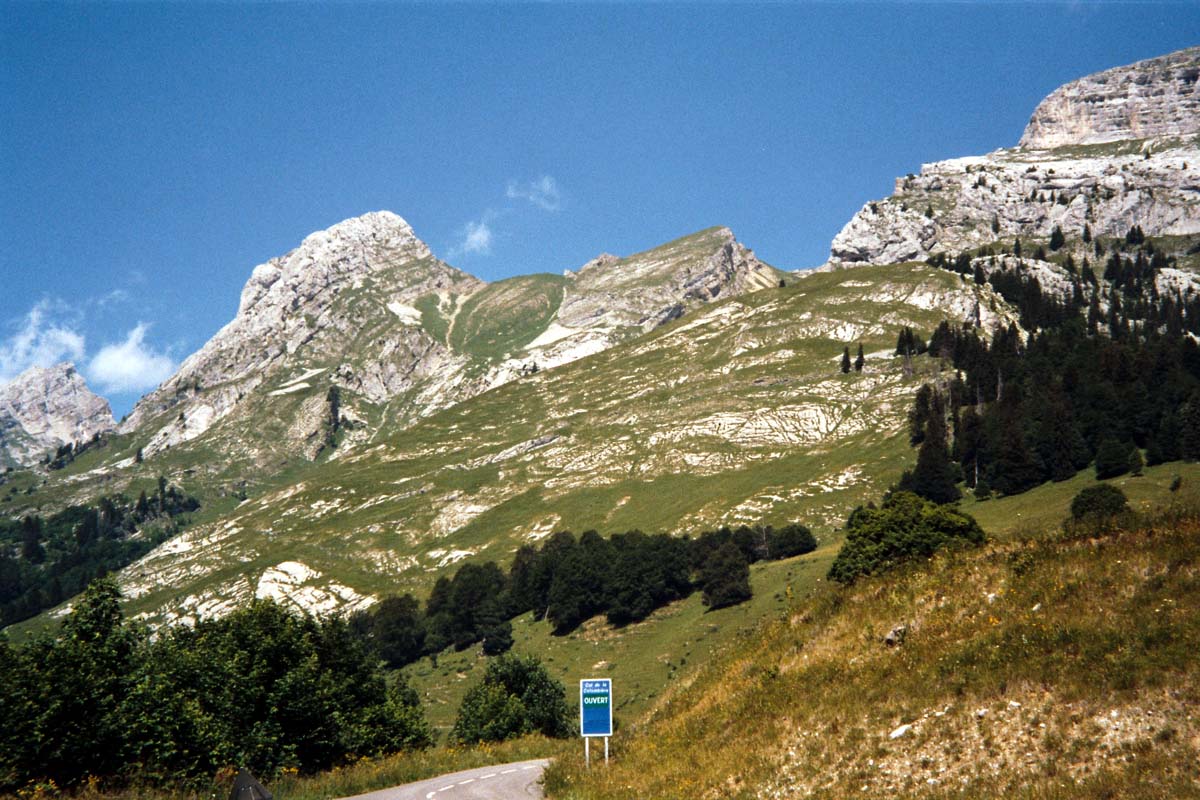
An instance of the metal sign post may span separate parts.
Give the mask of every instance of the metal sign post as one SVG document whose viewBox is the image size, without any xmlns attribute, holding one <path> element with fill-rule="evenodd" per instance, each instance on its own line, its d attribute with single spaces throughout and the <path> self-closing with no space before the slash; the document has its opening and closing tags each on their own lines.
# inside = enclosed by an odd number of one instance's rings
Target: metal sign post
<svg viewBox="0 0 1200 800">
<path fill-rule="evenodd" d="M 612 679 L 586 679 L 580 681 L 580 706 L 581 734 L 585 740 L 585 763 L 590 769 L 590 737 L 603 737 L 605 742 L 605 763 L 608 764 L 609 756 L 608 740 L 612 733 Z"/>
</svg>

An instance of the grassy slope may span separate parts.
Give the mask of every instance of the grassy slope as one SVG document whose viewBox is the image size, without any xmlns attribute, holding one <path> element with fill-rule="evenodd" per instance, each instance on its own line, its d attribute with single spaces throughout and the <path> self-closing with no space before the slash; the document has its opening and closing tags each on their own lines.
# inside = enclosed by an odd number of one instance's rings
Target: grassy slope
<svg viewBox="0 0 1200 800">
<path fill-rule="evenodd" d="M 568 754 L 550 775 L 551 796 L 572 798 L 827 797 L 870 796 L 935 797 L 1169 797 L 1200 796 L 1200 719 L 1195 718 L 1200 638 L 1200 467 L 1169 463 L 1134 479 L 1152 496 L 1181 473 L 1185 487 L 1170 498 L 1178 511 L 1117 535 L 1066 541 L 1051 526 L 1008 533 L 980 551 L 953 554 L 842 590 L 829 587 L 788 606 L 785 619 L 771 614 L 754 635 L 739 637 L 696 673 L 674 683 L 646 720 L 621 732 L 613 743 L 617 757 L 612 770 L 584 772 L 577 755 Z M 1059 483 L 1019 497 L 984 503 L 999 521 L 1037 505 L 1046 519 L 1061 519 L 1074 486 Z M 899 649 L 883 646 L 881 636 L 898 623 L 909 625 L 909 636 Z M 888 735 L 905 723 L 913 727 L 894 739 Z"/>
<path fill-rule="evenodd" d="M 900 360 L 886 356 L 902 323 L 930 331 L 943 316 L 936 298 L 980 291 L 952 274 L 920 267 L 867 268 L 814 275 L 784 289 L 767 290 L 704 308 L 652 334 L 572 364 L 506 385 L 444 411 L 397 435 L 307 472 L 294 471 L 279 486 L 183 536 L 178 548 L 130 569 L 128 583 L 146 588 L 132 608 L 148 612 L 200 596 L 244 597 L 263 570 L 285 560 L 301 561 L 323 574 L 317 581 L 335 581 L 361 592 L 424 591 L 443 567 L 459 556 L 506 560 L 519 542 L 558 529 L 691 531 L 720 522 L 805 520 L 827 539 L 851 507 L 877 494 L 906 464 L 910 453 L 901 431 L 909 396 L 921 376 L 905 377 Z M 842 376 L 836 368 L 843 344 L 860 340 L 868 353 L 867 372 Z M 921 359 L 917 373 L 933 366 Z"/>
<path fill-rule="evenodd" d="M 661 610 L 644 622 L 616 630 L 597 617 L 569 636 L 554 637 L 547 622 L 535 622 L 526 614 L 514 623 L 515 650 L 545 657 L 553 673 L 570 686 L 582 677 L 612 677 L 619 688 L 616 711 L 618 724 L 635 722 L 654 706 L 666 689 L 742 637 L 756 631 L 762 620 L 781 616 L 798 601 L 826 590 L 825 576 L 842 539 L 834 533 L 816 553 L 781 562 L 762 563 L 752 566 L 753 599 L 741 606 L 710 612 L 702 605 L 699 594 Z M 983 502 L 963 501 L 963 508 L 977 517 L 993 539 L 1003 541 L 1025 538 L 1052 527 L 1069 515 L 1070 501 L 1080 489 L 1095 482 L 1090 469 L 1063 483 L 1048 483 L 1022 495 Z M 447 650 L 436 661 L 426 658 L 404 670 L 427 704 L 427 715 L 439 731 L 448 731 L 463 693 L 477 678 L 483 662 L 478 646 L 459 653 Z M 1143 477 L 1126 476 L 1110 481 L 1125 490 L 1134 508 L 1144 511 L 1167 505 L 1174 496 L 1168 488 L 1176 476 L 1183 477 L 1184 487 L 1200 487 L 1200 464 L 1172 463 L 1147 469 Z"/>
<path fill-rule="evenodd" d="M 546 329 L 562 301 L 566 279 L 562 276 L 539 274 L 515 277 L 491 284 L 465 301 L 448 333 L 448 340 L 454 349 L 485 360 L 499 360 L 526 345 Z"/>
</svg>

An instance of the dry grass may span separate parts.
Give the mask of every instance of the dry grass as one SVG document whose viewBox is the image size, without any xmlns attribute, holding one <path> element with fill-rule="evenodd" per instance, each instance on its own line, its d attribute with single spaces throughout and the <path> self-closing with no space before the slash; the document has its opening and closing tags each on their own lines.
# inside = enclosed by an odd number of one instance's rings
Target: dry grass
<svg viewBox="0 0 1200 800">
<path fill-rule="evenodd" d="M 1200 797 L 1200 716 L 1195 713 L 1200 694 L 1200 511 L 1175 509 L 1117 530 L 1092 530 L 1068 537 L 1060 532 L 956 553 L 843 590 L 830 590 L 732 647 L 687 686 L 677 688 L 648 720 L 616 738 L 613 768 L 585 773 L 577 757 L 562 758 L 547 775 L 553 798 L 669 798 L 897 796 L 931 798 L 1011 796 L 1026 798 Z M 895 625 L 909 626 L 903 646 L 888 648 L 881 639 Z"/>
</svg>

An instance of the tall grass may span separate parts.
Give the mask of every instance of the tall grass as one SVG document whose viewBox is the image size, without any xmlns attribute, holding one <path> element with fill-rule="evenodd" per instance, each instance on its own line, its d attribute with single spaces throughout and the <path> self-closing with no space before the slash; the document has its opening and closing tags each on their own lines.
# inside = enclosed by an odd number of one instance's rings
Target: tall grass
<svg viewBox="0 0 1200 800">
<path fill-rule="evenodd" d="M 580 758 L 567 753 L 546 774 L 552 798 L 690 798 L 882 796 L 948 798 L 1012 795 L 1019 798 L 1200 797 L 1200 719 L 1193 711 L 1200 698 L 1200 518 L 1195 506 L 1176 506 L 1156 516 L 1127 518 L 1121 526 L 1099 525 L 993 544 L 977 551 L 950 553 L 846 589 L 830 589 L 727 650 L 687 685 L 676 688 L 644 723 L 622 732 L 614 741 L 615 761 L 610 769 L 584 770 Z M 882 638 L 896 625 L 908 626 L 903 645 L 888 648 Z"/>
</svg>

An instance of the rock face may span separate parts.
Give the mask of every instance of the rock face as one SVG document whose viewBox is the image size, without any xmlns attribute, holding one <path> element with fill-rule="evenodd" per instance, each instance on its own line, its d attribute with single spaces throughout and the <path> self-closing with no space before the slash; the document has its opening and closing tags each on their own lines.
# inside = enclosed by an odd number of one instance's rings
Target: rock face
<svg viewBox="0 0 1200 800">
<path fill-rule="evenodd" d="M 311 390 L 316 380 L 326 389 L 335 370 L 357 355 L 357 362 L 347 376 L 366 399 L 378 402 L 415 387 L 423 377 L 443 369 L 455 360 L 452 354 L 420 326 L 421 314 L 411 305 L 423 297 L 444 305 L 483 286 L 482 282 L 437 260 L 404 220 L 386 211 L 354 218 L 307 237 L 296 250 L 256 267 L 242 292 L 238 314 L 201 349 L 184 361 L 175 375 L 140 401 L 121 427 L 122 433 L 142 430 L 150 424 L 157 429 L 145 447 L 145 456 L 199 436 L 251 398 L 266 396 L 282 397 Z"/>
<path fill-rule="evenodd" d="M 724 228 L 710 229 L 628 258 L 602 256 L 575 273 L 518 277 L 489 285 L 438 260 L 403 219 L 389 212 L 374 212 L 308 236 L 295 251 L 255 268 L 242 293 L 237 315 L 157 390 L 141 400 L 120 430 L 145 436 L 145 457 L 203 435 L 218 425 L 241 426 L 218 450 L 238 449 L 256 463 L 297 452 L 312 458 L 323 444 L 329 386 L 340 387 L 342 416 L 359 423 L 346 443 L 364 440 L 382 425 L 404 427 L 425 416 L 524 375 L 593 354 L 672 319 L 694 305 L 778 283 L 781 273 L 759 261 Z M 267 434 L 253 421 L 274 418 L 283 423 L 276 433 Z"/>
<path fill-rule="evenodd" d="M 0 463 L 25 466 L 33 463 L 47 451 L 72 442 L 81 443 L 115 427 L 109 404 L 89 390 L 85 381 L 72 364 L 63 363 L 48 368 L 32 367 L 0 389 Z"/>
<path fill-rule="evenodd" d="M 1046 149 L 1067 145 L 1090 144 L 1155 137 L 1185 137 L 1200 134 L 1200 46 L 1094 74 L 1064 85 L 1043 100 L 1036 109 L 1019 143 L 1021 147 Z"/>
<path fill-rule="evenodd" d="M 1056 225 L 1069 237 L 1080 237 L 1085 223 L 1093 235 L 1122 236 L 1136 223 L 1149 235 L 1187 235 L 1200 233 L 1200 121 L 1194 77 L 1200 49 L 1193 49 L 1085 78 L 1061 88 L 1043 102 L 1017 148 L 923 165 L 919 174 L 897 179 L 893 196 L 866 204 L 832 241 L 831 261 L 847 263 L 891 263 L 922 259 L 939 252 L 953 254 L 1001 240 L 1017 238 L 1047 239 Z M 1087 114 L 1063 110 L 1076 101 L 1087 106 Z M 1107 92 L 1085 92 L 1084 86 L 1108 86 Z M 1166 138 L 1140 140 L 1130 137 L 1161 134 Z"/>
</svg>

